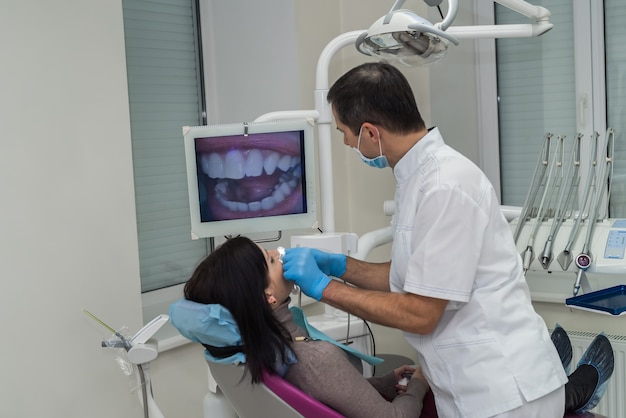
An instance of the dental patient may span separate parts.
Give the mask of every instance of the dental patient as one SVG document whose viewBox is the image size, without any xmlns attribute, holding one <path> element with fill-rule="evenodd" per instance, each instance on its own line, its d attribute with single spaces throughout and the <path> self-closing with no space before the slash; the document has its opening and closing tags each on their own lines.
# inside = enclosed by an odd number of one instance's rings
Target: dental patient
<svg viewBox="0 0 626 418">
<path fill-rule="evenodd" d="M 253 383 L 261 383 L 263 371 L 281 375 L 292 384 L 346 417 L 420 417 L 428 385 L 419 369 L 403 365 L 384 376 L 366 379 L 350 360 L 347 353 L 337 346 L 326 341 L 311 339 L 307 330 L 294 322 L 294 314 L 289 308 L 290 294 L 294 284 L 284 279 L 282 266 L 277 250 L 266 251 L 246 237 L 234 237 L 225 242 L 200 263 L 184 288 L 185 300 L 179 302 L 186 303 L 190 301 L 205 305 L 219 305 L 229 311 L 236 324 L 243 343 L 239 348 L 245 359 L 245 368 Z M 232 348 L 214 347 L 202 341 L 212 357 L 233 356 Z M 177 323 L 178 311 L 183 305 L 174 304 L 170 310 L 172 323 L 180 330 Z M 402 385 L 398 384 L 405 372 L 413 372 L 410 379 Z M 181 330 L 184 336 L 189 331 Z"/>
<path fill-rule="evenodd" d="M 170 309 L 170 321 L 185 337 L 203 344 L 207 350 L 205 355 L 209 360 L 225 363 L 243 362 L 252 382 L 260 384 L 264 371 L 279 375 L 298 388 L 346 417 L 437 417 L 432 402 L 423 403 L 429 387 L 419 367 L 402 366 L 381 377 L 365 378 L 354 365 L 354 357 L 334 344 L 316 338 L 309 331 L 308 324 L 302 325 L 302 311 L 289 309 L 290 295 L 294 283 L 283 278 L 283 267 L 277 250 L 265 250 L 246 237 L 235 237 L 226 241 L 199 264 L 184 288 L 185 299 L 175 302 Z M 602 334 L 598 335 L 586 350 L 573 373 L 569 374 L 572 351 L 571 344 L 565 331 L 558 325 L 551 336 L 569 378 L 565 388 L 565 413 L 584 414 L 596 406 L 604 394 L 614 366 L 613 352 L 609 340 Z M 218 329 L 206 330 L 212 314 Z M 223 344 L 234 336 L 238 339 L 238 346 Z M 225 327 L 224 335 L 207 335 Z M 413 373 L 407 383 L 403 378 L 406 373 Z M 220 341 L 219 346 L 211 345 L 211 338 Z"/>
</svg>

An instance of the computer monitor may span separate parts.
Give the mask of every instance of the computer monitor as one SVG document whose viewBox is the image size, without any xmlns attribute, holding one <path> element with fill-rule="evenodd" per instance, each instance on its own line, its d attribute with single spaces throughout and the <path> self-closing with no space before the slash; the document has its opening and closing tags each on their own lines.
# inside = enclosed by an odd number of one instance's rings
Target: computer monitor
<svg viewBox="0 0 626 418">
<path fill-rule="evenodd" d="M 283 121 L 242 123 L 188 127 L 183 127 L 191 221 L 191 233 L 192 239 L 231 235 L 310 228 L 314 227 L 317 221 L 313 122 L 305 119 Z"/>
</svg>

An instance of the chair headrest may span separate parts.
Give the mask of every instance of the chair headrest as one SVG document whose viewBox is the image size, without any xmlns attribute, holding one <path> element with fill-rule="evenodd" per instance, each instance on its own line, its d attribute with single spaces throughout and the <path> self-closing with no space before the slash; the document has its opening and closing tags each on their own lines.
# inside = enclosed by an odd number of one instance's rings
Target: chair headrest
<svg viewBox="0 0 626 418">
<path fill-rule="evenodd" d="M 243 346 L 243 344 L 238 327 L 229 310 L 218 304 L 201 304 L 185 299 L 180 299 L 171 305 L 169 311 L 170 322 L 183 336 L 194 342 L 217 347 Z M 207 360 L 226 364 L 245 363 L 245 354 L 237 353 L 225 358 L 215 358 L 209 352 L 205 350 L 205 356 Z"/>
<path fill-rule="evenodd" d="M 171 305 L 169 311 L 169 319 L 173 326 L 185 337 L 194 342 L 214 347 L 242 347 L 243 343 L 237 324 L 228 309 L 218 304 L 203 304 L 184 299 L 180 299 Z M 247 362 L 244 352 L 239 352 L 223 357 L 214 356 L 207 348 L 204 353 L 206 361 L 224 364 L 237 364 Z M 278 354 L 274 366 L 275 372 L 282 376 L 286 374 L 292 364 L 297 362 L 296 356 L 287 346 L 284 360 Z"/>
</svg>

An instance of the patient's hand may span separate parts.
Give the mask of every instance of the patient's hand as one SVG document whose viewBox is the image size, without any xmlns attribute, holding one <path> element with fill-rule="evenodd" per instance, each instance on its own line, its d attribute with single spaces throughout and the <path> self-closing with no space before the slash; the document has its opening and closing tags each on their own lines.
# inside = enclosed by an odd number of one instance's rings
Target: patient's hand
<svg viewBox="0 0 626 418">
<path fill-rule="evenodd" d="M 409 379 L 419 379 L 426 385 L 427 389 L 429 386 L 424 376 L 420 367 L 404 365 L 394 370 L 398 383 L 396 386 L 396 393 L 399 394 L 405 393 L 408 385 Z"/>
</svg>

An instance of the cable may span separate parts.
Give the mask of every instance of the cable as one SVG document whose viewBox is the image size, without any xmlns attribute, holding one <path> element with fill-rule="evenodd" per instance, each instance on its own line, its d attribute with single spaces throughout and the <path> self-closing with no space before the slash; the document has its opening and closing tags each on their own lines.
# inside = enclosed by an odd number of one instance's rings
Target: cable
<svg viewBox="0 0 626 418">
<path fill-rule="evenodd" d="M 363 320 L 364 323 L 367 328 L 371 338 L 371 345 L 372 355 L 376 357 L 376 348 L 374 335 L 372 330 L 368 322 L 369 321 Z M 375 375 L 376 367 L 377 366 L 372 366 L 373 368 L 372 375 Z"/>
<path fill-rule="evenodd" d="M 347 315 L 347 319 L 346 338 L 346 345 L 350 344 L 350 329 L 351 319 L 351 315 L 349 312 Z"/>
<path fill-rule="evenodd" d="M 139 371 L 140 377 L 140 384 L 142 388 L 142 395 L 144 414 L 144 418 L 149 418 L 148 403 L 147 390 L 144 371 L 142 366 L 141 364 L 137 366 Z"/>
</svg>

